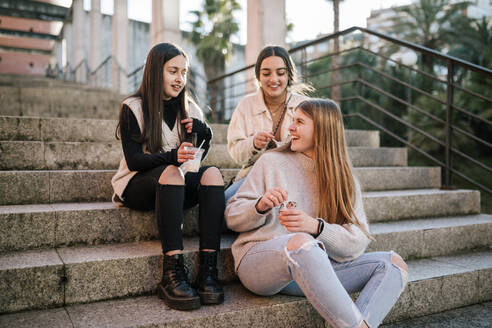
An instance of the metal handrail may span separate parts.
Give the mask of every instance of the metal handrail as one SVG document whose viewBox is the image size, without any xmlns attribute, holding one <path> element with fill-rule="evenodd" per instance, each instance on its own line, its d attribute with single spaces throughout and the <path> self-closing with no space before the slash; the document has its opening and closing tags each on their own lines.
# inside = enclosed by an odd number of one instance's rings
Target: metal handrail
<svg viewBox="0 0 492 328">
<path fill-rule="evenodd" d="M 441 166 L 445 166 L 445 163 L 437 159 L 431 155 L 405 140 L 389 130 L 360 113 L 353 113 L 349 114 L 344 114 L 343 117 L 359 117 L 375 127 L 381 130 L 395 139 L 409 147 L 428 158 L 437 164 Z M 492 190 L 486 186 L 483 185 L 460 172 L 450 167 L 451 172 L 457 175 L 488 193 L 492 195 Z M 352 97 L 355 99 L 360 97 Z"/>
<path fill-rule="evenodd" d="M 369 87 L 375 91 L 392 99 L 408 107 L 417 111 L 423 115 L 428 117 L 433 120 L 442 124 L 446 124 L 445 121 L 432 114 L 426 112 L 422 109 L 402 99 L 395 96 L 388 92 L 387 92 L 380 88 L 362 79 L 358 79 L 355 81 Z M 452 128 L 456 131 L 471 138 L 480 143 L 488 147 L 492 148 L 492 144 L 471 134 L 468 132 L 458 127 L 453 125 Z"/>
<path fill-rule="evenodd" d="M 302 78 L 306 79 L 311 77 L 316 76 L 327 73 L 335 71 L 338 71 L 347 68 L 348 68 L 359 65 L 357 64 L 359 63 L 351 63 L 353 64 L 344 65 L 340 65 L 335 68 L 330 68 L 326 70 L 319 71 L 315 73 L 307 75 L 303 75 Z"/>
<path fill-rule="evenodd" d="M 318 57 L 316 57 L 306 61 L 305 64 L 307 64 L 316 61 L 334 56 L 338 56 L 345 53 L 352 51 L 361 49 L 363 47 L 361 46 L 356 46 L 358 47 L 354 47 L 347 49 L 345 49 L 336 53 L 329 53 L 325 55 Z"/>
<path fill-rule="evenodd" d="M 489 98 L 474 92 L 458 85 L 454 83 L 453 82 L 453 87 L 465 92 L 473 96 L 481 99 L 490 103 L 492 103 L 492 98 Z"/>
<path fill-rule="evenodd" d="M 415 72 L 423 75 L 429 78 L 442 83 L 446 83 L 446 81 L 439 78 L 429 73 L 424 71 L 402 63 L 391 58 L 377 53 L 363 47 L 361 47 L 361 50 L 374 55 L 381 58 L 394 63 L 398 65 L 406 68 Z"/>
<path fill-rule="evenodd" d="M 100 63 L 102 64 L 99 64 L 96 68 L 96 69 L 91 72 L 90 71 L 90 75 L 94 75 L 95 74 L 101 69 L 102 69 L 103 65 L 104 67 L 108 61 L 112 59 L 112 55 L 110 55 L 107 57 Z"/>
<path fill-rule="evenodd" d="M 398 39 L 382 33 L 373 31 L 369 29 L 355 26 L 343 30 L 335 33 L 333 33 L 325 36 L 292 48 L 288 52 L 293 53 L 311 46 L 331 40 L 358 30 L 365 33 L 373 35 L 404 47 L 431 55 L 444 61 L 452 61 L 468 69 L 491 76 L 492 78 L 492 70 L 477 65 L 450 55 L 443 54 L 437 51 L 411 42 Z M 254 63 L 247 66 L 219 76 L 208 81 L 209 84 L 213 83 L 217 81 L 254 67 Z"/>
<path fill-rule="evenodd" d="M 403 125 L 407 131 L 414 131 L 444 149 L 443 161 L 428 153 L 396 133 L 376 122 L 360 112 L 360 107 L 356 107 L 356 113 L 343 116 L 356 116 L 390 136 L 443 168 L 443 188 L 451 188 L 451 174 L 461 178 L 487 193 L 492 194 L 491 188 L 476 181 L 463 173 L 456 170 L 452 165 L 452 154 L 461 157 L 488 173 L 492 172 L 492 168 L 452 146 L 452 136 L 457 133 L 462 135 L 488 148 L 492 148 L 492 143 L 457 126 L 453 117 L 453 111 L 464 114 L 478 122 L 490 125 L 490 121 L 466 110 L 455 103 L 454 91 L 462 92 L 484 101 L 491 101 L 489 97 L 470 90 L 454 81 L 455 68 L 459 67 L 476 72 L 488 78 L 492 77 L 492 70 L 474 64 L 448 55 L 442 54 L 434 50 L 360 27 L 353 27 L 343 31 L 331 34 L 293 48 L 288 52 L 301 56 L 298 63 L 303 80 L 328 74 L 335 71 L 350 71 L 357 67 L 357 79 L 351 79 L 351 74 L 346 75 L 346 80 L 316 87 L 316 91 L 321 91 L 335 86 L 354 85 L 357 95 L 339 99 L 340 103 L 355 100 L 364 104 Z M 402 46 L 422 54 L 427 54 L 445 62 L 447 66 L 447 78 L 443 79 L 423 70 L 407 65 L 381 54 L 372 51 L 362 46 L 345 49 L 336 53 L 325 53 L 308 58 L 306 49 L 311 46 L 326 42 L 354 31 L 358 31 L 376 36 L 397 45 Z M 337 55 L 347 54 L 355 50 L 363 51 L 376 56 L 377 60 L 381 62 L 395 63 L 398 68 L 404 68 L 415 74 L 410 75 L 424 77 L 440 83 L 439 90 L 446 90 L 446 96 L 440 97 L 426 89 L 415 86 L 377 67 L 368 65 L 356 59 L 354 63 L 321 69 L 308 74 L 308 64 Z M 371 99 L 383 96 L 406 107 L 407 112 L 414 111 L 434 122 L 438 123 L 445 131 L 446 140 L 435 137 L 423 129 L 416 126 L 374 102 L 359 95 L 362 87 L 371 89 Z M 363 79 L 363 71 L 370 71 L 379 77 L 395 83 L 398 89 L 417 93 L 435 102 L 439 106 L 445 106 L 446 119 L 444 119 L 413 104 L 409 95 L 407 101 L 403 99 L 403 95 L 394 94 Z M 232 92 L 214 93 L 214 99 L 227 97 L 231 105 L 235 102 L 237 97 L 243 96 L 246 92 L 235 93 L 233 87 L 241 84 L 246 85 L 247 82 L 234 82 L 232 86 L 226 83 L 223 90 L 231 88 Z M 209 80 L 208 86 L 212 86 L 217 81 L 226 79 L 253 68 L 255 65 L 249 65 Z M 228 111 L 232 106 L 226 105 Z"/>
<path fill-rule="evenodd" d="M 358 82 L 372 89 L 377 92 L 386 96 L 406 106 L 409 108 L 413 109 L 426 116 L 440 123 L 444 124 L 447 123 L 443 120 L 432 114 L 426 112 L 422 109 L 406 101 L 401 99 L 366 81 L 361 79 L 357 79 L 357 83 Z"/>
<path fill-rule="evenodd" d="M 429 93 L 411 85 L 410 84 L 399 79 L 391 76 L 379 70 L 369 66 L 362 63 L 360 63 L 361 66 L 374 72 L 382 76 L 402 85 L 410 89 L 428 97 L 441 104 L 446 105 L 446 101 L 443 100 Z"/>
</svg>

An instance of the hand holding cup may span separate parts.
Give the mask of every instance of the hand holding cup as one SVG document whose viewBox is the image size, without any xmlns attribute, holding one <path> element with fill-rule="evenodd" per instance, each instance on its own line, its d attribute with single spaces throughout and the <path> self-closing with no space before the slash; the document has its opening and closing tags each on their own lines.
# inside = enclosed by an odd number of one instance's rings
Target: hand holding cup
<svg viewBox="0 0 492 328">
<path fill-rule="evenodd" d="M 193 160 L 194 158 L 195 151 L 194 150 L 184 149 L 189 147 L 193 147 L 193 144 L 188 142 L 183 142 L 179 147 L 177 153 L 177 159 L 178 163 L 183 163 L 189 160 Z"/>
</svg>

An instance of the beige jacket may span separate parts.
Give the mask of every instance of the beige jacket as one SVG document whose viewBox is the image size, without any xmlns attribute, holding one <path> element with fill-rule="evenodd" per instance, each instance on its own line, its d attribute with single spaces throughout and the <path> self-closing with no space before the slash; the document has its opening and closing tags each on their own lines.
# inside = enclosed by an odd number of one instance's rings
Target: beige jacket
<svg viewBox="0 0 492 328">
<path fill-rule="evenodd" d="M 247 175 L 252 166 L 256 161 L 265 151 L 265 149 L 259 151 L 254 148 L 253 141 L 255 133 L 262 131 L 273 131 L 273 122 L 270 113 L 266 107 L 261 89 L 255 93 L 247 96 L 242 99 L 237 106 L 231 118 L 228 129 L 227 137 L 229 153 L 236 163 L 242 165 L 240 172 L 236 175 L 235 181 L 242 179 Z M 279 128 L 280 132 L 281 141 L 277 143 L 279 147 L 290 140 L 288 128 L 293 120 L 294 110 L 300 102 L 310 98 L 302 95 L 293 93 L 287 105 L 287 110 L 282 124 Z"/>
<path fill-rule="evenodd" d="M 138 171 L 130 171 L 128 167 L 124 155 L 120 162 L 119 168 L 117 172 L 113 177 L 111 181 L 113 187 L 114 193 L 112 198 L 113 202 L 122 205 L 122 203 L 117 199 L 123 199 L 123 193 L 130 180 Z M 163 144 L 163 151 L 169 151 L 179 147 L 180 143 L 179 136 L 177 128 L 178 124 L 175 125 L 172 131 L 163 120 L 162 126 Z M 144 127 L 144 119 L 141 104 L 141 97 L 131 97 L 124 100 L 122 104 L 126 104 L 130 108 L 136 119 L 140 130 L 143 131 Z M 189 116 L 204 121 L 203 113 L 196 103 L 189 101 Z M 148 153 L 147 149 L 142 145 L 144 153 Z"/>
</svg>

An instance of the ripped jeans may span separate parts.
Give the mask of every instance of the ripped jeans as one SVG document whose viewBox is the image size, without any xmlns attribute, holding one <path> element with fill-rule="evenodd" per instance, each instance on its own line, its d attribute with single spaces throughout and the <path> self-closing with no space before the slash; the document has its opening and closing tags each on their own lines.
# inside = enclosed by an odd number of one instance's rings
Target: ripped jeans
<svg viewBox="0 0 492 328">
<path fill-rule="evenodd" d="M 406 285 L 407 279 L 407 272 L 393 263 L 392 258 L 397 253 L 391 252 L 378 252 L 366 253 L 351 261 L 340 263 L 329 258 L 324 250 L 323 244 L 317 240 L 307 242 L 299 248 L 292 251 L 287 250 L 287 242 L 294 234 L 290 234 L 256 244 L 243 257 L 238 269 L 238 275 L 244 287 L 257 294 L 267 296 L 279 293 L 298 296 L 305 296 L 322 317 L 334 327 L 359 327 L 363 319 L 371 328 L 379 325 L 395 303 Z M 354 303 L 348 294 L 360 291 L 360 295 Z"/>
</svg>

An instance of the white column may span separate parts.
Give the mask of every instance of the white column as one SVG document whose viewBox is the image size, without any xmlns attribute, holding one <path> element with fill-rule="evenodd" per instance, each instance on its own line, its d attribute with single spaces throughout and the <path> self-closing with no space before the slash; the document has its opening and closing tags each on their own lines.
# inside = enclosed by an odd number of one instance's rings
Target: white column
<svg viewBox="0 0 492 328">
<path fill-rule="evenodd" d="M 248 0 L 247 5 L 247 42 L 245 51 L 246 65 L 254 64 L 259 53 L 264 46 L 269 45 L 277 45 L 285 47 L 286 43 L 285 41 L 287 29 L 285 10 L 285 0 Z M 254 90 L 254 83 L 249 83 L 247 87 L 248 92 Z M 254 78 L 254 70 L 249 70 L 247 78 Z"/>
<path fill-rule="evenodd" d="M 86 65 L 82 62 L 85 58 L 85 33 L 84 26 L 85 28 L 84 19 L 83 0 L 74 0 L 72 5 L 73 15 L 73 46 L 71 66 L 72 69 L 78 69 L 75 73 L 75 82 L 86 82 Z"/>
<path fill-rule="evenodd" d="M 89 29 L 90 27 L 89 62 L 89 69 L 91 73 L 101 64 L 102 58 L 102 16 L 101 11 L 100 0 L 91 0 L 91 10 L 89 15 L 90 23 Z M 90 82 L 94 85 L 95 81 L 94 76 L 89 75 Z"/>
<path fill-rule="evenodd" d="M 55 46 L 54 52 L 55 58 L 55 64 L 59 71 L 63 69 L 63 38 L 61 39 L 56 41 Z"/>
<path fill-rule="evenodd" d="M 128 91 L 128 81 L 127 77 L 128 71 L 128 17 L 127 0 L 114 0 L 114 12 L 112 20 L 112 55 L 113 71 L 112 82 L 113 88 L 122 94 L 126 94 Z"/>
<path fill-rule="evenodd" d="M 172 42 L 180 44 L 182 40 L 179 25 L 179 0 L 152 0 L 152 20 L 150 28 L 150 37 L 151 47 L 158 43 L 167 42 Z"/>
<path fill-rule="evenodd" d="M 72 24 L 70 23 L 65 23 L 63 29 L 64 37 L 62 40 L 62 64 L 63 70 L 71 69 L 69 68 L 73 67 L 73 65 L 72 61 L 73 61 L 72 51 L 73 43 L 73 31 Z M 67 74 L 66 71 L 65 74 Z"/>
</svg>

